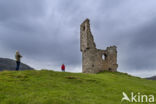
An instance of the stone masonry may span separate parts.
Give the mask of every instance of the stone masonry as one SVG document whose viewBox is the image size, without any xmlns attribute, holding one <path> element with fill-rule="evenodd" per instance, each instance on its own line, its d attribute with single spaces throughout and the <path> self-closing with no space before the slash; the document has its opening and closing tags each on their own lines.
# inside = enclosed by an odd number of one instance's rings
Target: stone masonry
<svg viewBox="0 0 156 104">
<path fill-rule="evenodd" d="M 92 33 L 91 34 L 89 19 L 87 19 L 81 24 L 80 29 L 80 49 L 82 53 L 82 67 L 83 73 L 96 73 L 101 72 L 105 70 L 112 71 L 117 71 L 118 64 L 117 63 L 117 52 L 116 48 L 118 47 L 114 46 L 110 46 L 109 48 L 108 46 L 106 50 L 97 49 L 94 40 Z"/>
</svg>

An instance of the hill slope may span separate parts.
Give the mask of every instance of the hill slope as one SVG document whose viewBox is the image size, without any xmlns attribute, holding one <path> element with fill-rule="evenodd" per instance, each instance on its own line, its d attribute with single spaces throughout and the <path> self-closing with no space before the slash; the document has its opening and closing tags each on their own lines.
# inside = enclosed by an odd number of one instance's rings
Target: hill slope
<svg viewBox="0 0 156 104">
<path fill-rule="evenodd" d="M 131 91 L 135 93 L 139 92 L 142 94 L 153 94 L 156 98 L 156 81 L 148 80 L 130 76 L 129 75 L 116 72 L 105 72 L 97 74 L 89 74 L 77 73 L 57 72 L 44 70 L 38 71 L 32 70 L 28 70 L 26 71 L 4 71 L 0 72 L 0 104 L 121 104 L 122 92 L 125 91 L 128 95 Z M 131 103 L 124 103 L 124 101 L 122 104 L 133 104 Z M 139 104 L 141 103 L 136 103 Z"/>
<path fill-rule="evenodd" d="M 11 59 L 5 58 L 0 58 L 0 71 L 5 70 L 15 70 L 16 68 L 16 61 Z M 20 68 L 20 70 L 31 70 L 34 69 L 29 66 L 23 63 L 21 63 Z"/>
</svg>

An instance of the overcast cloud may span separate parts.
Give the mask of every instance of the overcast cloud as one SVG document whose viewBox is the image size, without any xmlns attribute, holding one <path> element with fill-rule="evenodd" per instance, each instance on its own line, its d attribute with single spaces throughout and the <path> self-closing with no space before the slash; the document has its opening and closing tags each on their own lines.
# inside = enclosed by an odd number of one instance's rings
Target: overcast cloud
<svg viewBox="0 0 156 104">
<path fill-rule="evenodd" d="M 14 54 L 16 50 L 19 50 L 24 57 L 23 57 L 22 61 L 27 64 L 38 69 L 45 68 L 50 69 L 59 70 L 61 64 L 64 63 L 67 65 L 68 71 L 75 72 L 81 72 L 81 64 L 80 39 L 80 24 L 87 18 L 89 18 L 91 23 L 91 27 L 97 47 L 104 49 L 108 46 L 112 45 L 116 45 L 118 48 L 118 62 L 119 66 L 118 70 L 122 72 L 126 72 L 135 75 L 143 77 L 147 76 L 156 75 L 156 19 L 156 0 L 89 0 L 0 0 L 0 57 L 14 58 Z"/>
</svg>

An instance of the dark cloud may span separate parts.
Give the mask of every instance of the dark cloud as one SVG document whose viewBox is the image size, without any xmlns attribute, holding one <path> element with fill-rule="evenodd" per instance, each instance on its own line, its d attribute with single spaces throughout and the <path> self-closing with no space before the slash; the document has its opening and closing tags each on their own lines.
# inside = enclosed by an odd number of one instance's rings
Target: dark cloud
<svg viewBox="0 0 156 104">
<path fill-rule="evenodd" d="M 156 23 L 155 25 L 156 21 L 155 19 L 152 19 L 151 22 L 148 23 L 144 25 L 139 28 L 135 29 L 134 30 L 129 32 L 129 37 L 125 38 L 128 44 L 125 52 L 127 52 L 127 57 L 125 59 L 127 60 L 124 63 L 130 68 L 139 70 L 146 69 L 152 70 L 156 68 L 156 63 L 155 65 L 156 57 L 155 53 L 156 51 L 156 34 L 155 36 L 156 30 L 155 31 Z"/>
<path fill-rule="evenodd" d="M 132 43 L 135 49 L 136 48 L 142 48 L 150 50 L 152 50 L 156 48 L 155 44 L 156 46 L 156 37 L 155 32 L 156 34 L 156 28 L 155 30 L 156 26 L 156 19 L 152 19 L 154 20 L 150 20 L 152 21 L 146 24 L 144 24 L 146 25 L 137 30 L 136 31 L 134 34 L 135 36 L 133 37 L 135 37 L 132 41 Z"/>
<path fill-rule="evenodd" d="M 118 55 L 119 71 L 142 70 L 148 69 L 152 71 L 156 69 L 156 55 L 154 54 L 156 51 L 155 41 L 156 37 L 155 23 L 156 23 L 155 17 L 156 17 L 155 4 L 156 2 L 154 0 L 148 1 L 144 0 L 140 1 L 133 0 L 129 1 L 121 0 L 110 0 L 112 1 L 104 0 L 99 0 L 95 2 L 94 0 L 77 1 L 75 0 L 34 0 L 28 0 L 24 1 L 18 0 L 0 0 L 0 45 L 6 49 L 1 49 L 1 57 L 6 56 L 15 52 L 15 50 L 18 50 L 24 55 L 23 62 L 26 57 L 28 62 L 32 60 L 41 63 L 54 63 L 58 65 L 62 63 L 69 65 L 74 69 L 75 66 L 81 66 L 81 56 L 79 43 L 80 35 L 79 28 L 84 19 L 90 18 L 91 22 L 91 28 L 98 48 L 102 48 L 104 49 L 108 46 L 113 45 L 117 45 L 118 49 Z"/>
<path fill-rule="evenodd" d="M 57 17 L 53 17 L 47 21 L 45 20 L 43 11 L 45 11 L 43 6 L 45 6 L 43 1 L 33 2 L 21 2 L 17 0 L 18 1 L 10 2 L 6 2 L 4 1 L 1 3 L 2 7 L 1 7 L 5 12 L 1 14 L 5 19 L 1 18 L 2 22 L 2 27 L 3 25 L 4 30 L 1 31 L 1 37 L 3 42 L 7 47 L 12 49 L 13 50 L 20 50 L 25 56 L 26 57 L 31 57 L 37 59 L 41 59 L 44 61 L 64 62 L 67 64 L 80 64 L 79 51 L 79 49 L 75 47 L 79 47 L 79 40 L 76 38 L 70 39 L 74 36 L 71 35 L 73 31 L 69 30 L 63 23 L 59 24 L 56 22 L 62 22 L 59 20 L 57 20 Z M 4 4 L 6 4 L 10 6 L 8 7 L 4 6 Z"/>
</svg>

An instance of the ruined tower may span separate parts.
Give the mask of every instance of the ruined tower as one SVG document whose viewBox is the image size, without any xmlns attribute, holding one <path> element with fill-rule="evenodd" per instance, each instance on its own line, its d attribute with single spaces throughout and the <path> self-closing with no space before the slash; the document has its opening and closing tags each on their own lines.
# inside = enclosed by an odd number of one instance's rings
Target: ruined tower
<svg viewBox="0 0 156 104">
<path fill-rule="evenodd" d="M 117 71 L 118 64 L 117 63 L 117 53 L 116 46 L 111 46 L 106 48 L 108 49 L 105 50 L 97 49 L 94 40 L 92 33 L 91 34 L 89 19 L 87 19 L 81 24 L 80 29 L 80 49 L 82 53 L 82 63 L 83 73 L 96 73 L 106 70 L 113 71 Z"/>
</svg>

